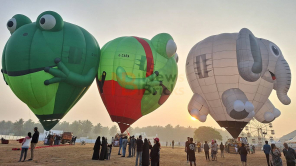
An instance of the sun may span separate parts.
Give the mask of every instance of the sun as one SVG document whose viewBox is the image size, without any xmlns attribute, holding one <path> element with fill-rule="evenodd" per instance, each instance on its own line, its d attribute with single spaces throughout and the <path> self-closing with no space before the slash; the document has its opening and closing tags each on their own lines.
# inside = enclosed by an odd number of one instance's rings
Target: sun
<svg viewBox="0 0 296 166">
<path fill-rule="evenodd" d="M 198 120 L 196 118 L 192 117 L 190 118 L 195 121 L 196 120 Z"/>
</svg>

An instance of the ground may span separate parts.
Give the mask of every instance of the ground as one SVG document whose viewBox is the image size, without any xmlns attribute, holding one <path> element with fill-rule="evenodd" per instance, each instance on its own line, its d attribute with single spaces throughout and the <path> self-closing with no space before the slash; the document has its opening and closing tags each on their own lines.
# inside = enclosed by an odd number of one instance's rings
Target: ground
<svg viewBox="0 0 296 166">
<path fill-rule="evenodd" d="M 20 151 L 13 151 L 12 148 L 19 148 L 20 144 L 15 141 L 10 141 L 9 145 L 0 144 L 0 165 L 39 165 L 37 166 L 46 165 L 92 165 L 115 166 L 131 166 L 135 165 L 135 157 L 131 158 L 123 158 L 116 154 L 118 153 L 118 147 L 113 147 L 111 156 L 111 160 L 99 161 L 101 160 L 91 160 L 93 151 L 93 144 L 89 144 L 83 145 L 78 144 L 69 146 L 64 146 L 44 148 L 36 149 L 35 154 L 36 160 L 23 162 L 18 162 L 20 155 Z M 173 149 L 169 147 L 162 147 L 160 153 L 160 166 L 190 166 L 186 162 L 186 154 L 183 147 L 177 147 Z M 240 166 L 240 156 L 235 154 L 229 154 L 225 153 L 225 158 L 221 158 L 218 152 L 218 161 L 205 161 L 204 153 L 196 153 L 197 166 Z M 266 161 L 264 153 L 257 151 L 256 154 L 252 154 L 248 155 L 248 166 L 267 166 Z M 282 155 L 283 165 L 286 165 L 284 157 Z M 27 159 L 30 158 L 30 151 L 28 151 Z M 41 142 L 38 145 L 42 147 Z"/>
</svg>

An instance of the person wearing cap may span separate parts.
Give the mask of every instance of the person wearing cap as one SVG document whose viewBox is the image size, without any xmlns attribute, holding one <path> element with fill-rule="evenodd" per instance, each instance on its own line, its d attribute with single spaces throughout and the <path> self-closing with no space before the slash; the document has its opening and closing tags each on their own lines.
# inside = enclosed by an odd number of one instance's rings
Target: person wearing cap
<svg viewBox="0 0 296 166">
<path fill-rule="evenodd" d="M 142 136 L 140 134 L 139 139 L 137 139 L 136 143 L 137 145 L 137 149 L 136 162 L 135 166 L 138 166 L 138 157 L 140 161 L 139 162 L 139 166 L 142 166 L 142 160 L 143 146 L 144 142 L 143 144 Z"/>
<path fill-rule="evenodd" d="M 151 160 L 151 166 L 157 166 L 159 165 L 160 155 L 159 157 L 160 149 L 159 138 L 154 138 L 154 144 L 151 150 L 150 156 Z"/>
<path fill-rule="evenodd" d="M 39 139 L 39 135 L 38 128 L 36 127 L 34 128 L 34 132 L 31 142 L 31 158 L 28 160 L 31 161 L 34 159 L 34 150 L 37 144 Z"/>
</svg>

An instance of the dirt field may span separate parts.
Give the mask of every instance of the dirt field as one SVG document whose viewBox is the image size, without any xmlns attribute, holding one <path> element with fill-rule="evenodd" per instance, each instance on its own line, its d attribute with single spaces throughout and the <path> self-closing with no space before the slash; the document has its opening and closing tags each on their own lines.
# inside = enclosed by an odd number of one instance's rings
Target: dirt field
<svg viewBox="0 0 296 166">
<path fill-rule="evenodd" d="M 12 148 L 19 148 L 20 144 L 15 141 L 10 141 L 10 144 L 6 145 L 0 144 L 0 165 L 56 165 L 92 165 L 115 166 L 131 166 L 135 165 L 135 157 L 131 158 L 123 158 L 117 155 L 118 149 L 117 147 L 113 147 L 111 156 L 111 160 L 100 161 L 98 160 L 95 161 L 91 160 L 93 151 L 93 144 L 81 145 L 79 144 L 68 146 L 53 147 L 36 149 L 35 152 L 35 161 L 18 162 L 20 155 L 20 151 L 12 151 Z M 174 149 L 166 147 L 162 147 L 160 157 L 160 165 L 165 166 L 186 166 L 190 165 L 186 163 L 186 153 L 184 152 L 184 148 L 179 148 L 177 147 Z M 218 157 L 218 161 L 205 161 L 204 153 L 196 153 L 197 163 L 198 166 L 240 166 L 240 159 L 239 155 L 233 154 L 225 154 L 225 158 Z M 265 156 L 263 152 L 257 152 L 254 154 L 248 155 L 248 166 L 267 166 Z M 27 158 L 30 158 L 30 151 L 29 151 Z M 285 166 L 285 159 L 282 157 Z M 39 146 L 43 146 L 40 141 Z"/>
</svg>

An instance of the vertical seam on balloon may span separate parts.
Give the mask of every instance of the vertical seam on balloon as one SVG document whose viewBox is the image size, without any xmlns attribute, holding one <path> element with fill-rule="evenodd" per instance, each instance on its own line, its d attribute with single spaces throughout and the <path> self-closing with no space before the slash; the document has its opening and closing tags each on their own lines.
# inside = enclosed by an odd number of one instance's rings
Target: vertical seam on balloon
<svg viewBox="0 0 296 166">
<path fill-rule="evenodd" d="M 63 32 L 63 36 L 62 40 L 63 38 L 61 53 L 60 58 L 61 56 L 61 62 L 63 60 L 63 56 L 64 46 L 65 32 L 66 24 L 64 24 Z M 56 90 L 54 105 L 52 114 L 53 113 L 54 114 L 56 106 L 56 98 L 57 100 L 56 96 L 58 92 L 60 86 L 60 82 L 57 88 L 57 92 Z"/>
<path fill-rule="evenodd" d="M 29 63 L 29 70 L 31 67 L 31 62 L 30 64 L 31 56 L 31 49 L 33 40 L 37 31 L 37 27 L 32 38 L 31 43 L 29 49 L 30 47 L 29 52 L 29 60 L 30 58 Z M 38 101 L 36 97 L 33 89 L 32 85 L 31 81 L 32 83 L 31 74 L 27 75 L 29 76 L 30 80 L 31 89 L 34 97 L 36 101 Z M 42 107 L 41 111 L 42 109 L 43 115 L 45 115 Z M 39 102 L 37 102 L 39 106 L 40 108 Z"/>
<path fill-rule="evenodd" d="M 121 43 L 126 39 L 124 38 L 122 39 L 121 39 L 116 48 L 116 52 L 115 50 L 114 54 L 113 58 L 114 56 L 114 60 L 115 62 L 116 53 L 120 45 L 120 43 Z M 116 93 L 115 94 L 116 88 L 115 81 L 115 79 L 113 83 L 112 81 L 113 84 L 112 83 L 111 89 L 113 88 L 112 86 L 114 86 L 115 87 L 114 91 L 114 95 L 115 98 L 114 102 L 114 105 L 116 105 L 116 101 L 117 95 L 115 95 Z M 121 121 L 122 118 L 119 118 L 119 116 L 116 116 L 116 121 L 114 122 L 118 122 Z M 114 75 L 118 74 L 116 72 L 117 69 L 114 69 L 114 61 L 113 63 L 113 69 L 112 67 L 113 71 L 112 72 L 116 74 Z M 115 110 L 114 114 L 117 115 L 118 110 L 117 109 L 113 109 Z M 113 74 L 112 76 L 112 80 L 113 80 Z M 117 77 L 115 76 L 114 78 L 114 79 Z M 116 81 L 118 81 L 117 78 Z M 111 90 L 111 95 L 112 93 L 112 92 Z M 124 89 L 126 88 L 121 88 Z M 119 56 L 118 58 L 120 58 Z M 122 91 L 121 92 L 122 94 Z"/>
<path fill-rule="evenodd" d="M 86 65 L 85 66 L 87 55 L 87 45 L 84 32 L 82 31 L 81 27 L 78 27 L 78 28 L 83 35 L 84 40 L 85 44 L 85 58 L 83 68 L 81 74 L 81 76 L 84 70 Z"/>
<path fill-rule="evenodd" d="M 136 110 L 134 110 L 133 114 L 131 114 L 131 117 L 133 117 L 135 114 L 136 113 Z M 137 104 L 137 107 L 138 107 L 138 105 L 140 105 L 140 111 L 141 111 L 141 102 Z M 136 49 L 136 54 L 135 55 L 137 55 L 138 49 Z M 133 71 L 134 71 L 134 66 L 135 66 L 135 63 L 134 62 Z M 135 37 L 132 37 L 137 40 Z M 123 115 L 125 114 L 125 111 Z M 143 100 L 141 99 L 141 101 Z M 142 114 L 142 111 L 141 114 Z M 137 58 L 135 57 L 135 58 Z M 143 95 L 145 95 L 143 94 Z M 138 43 L 139 43 L 139 42 Z M 135 60 L 136 60 L 136 59 Z M 142 98 L 143 98 L 143 97 Z"/>
</svg>

